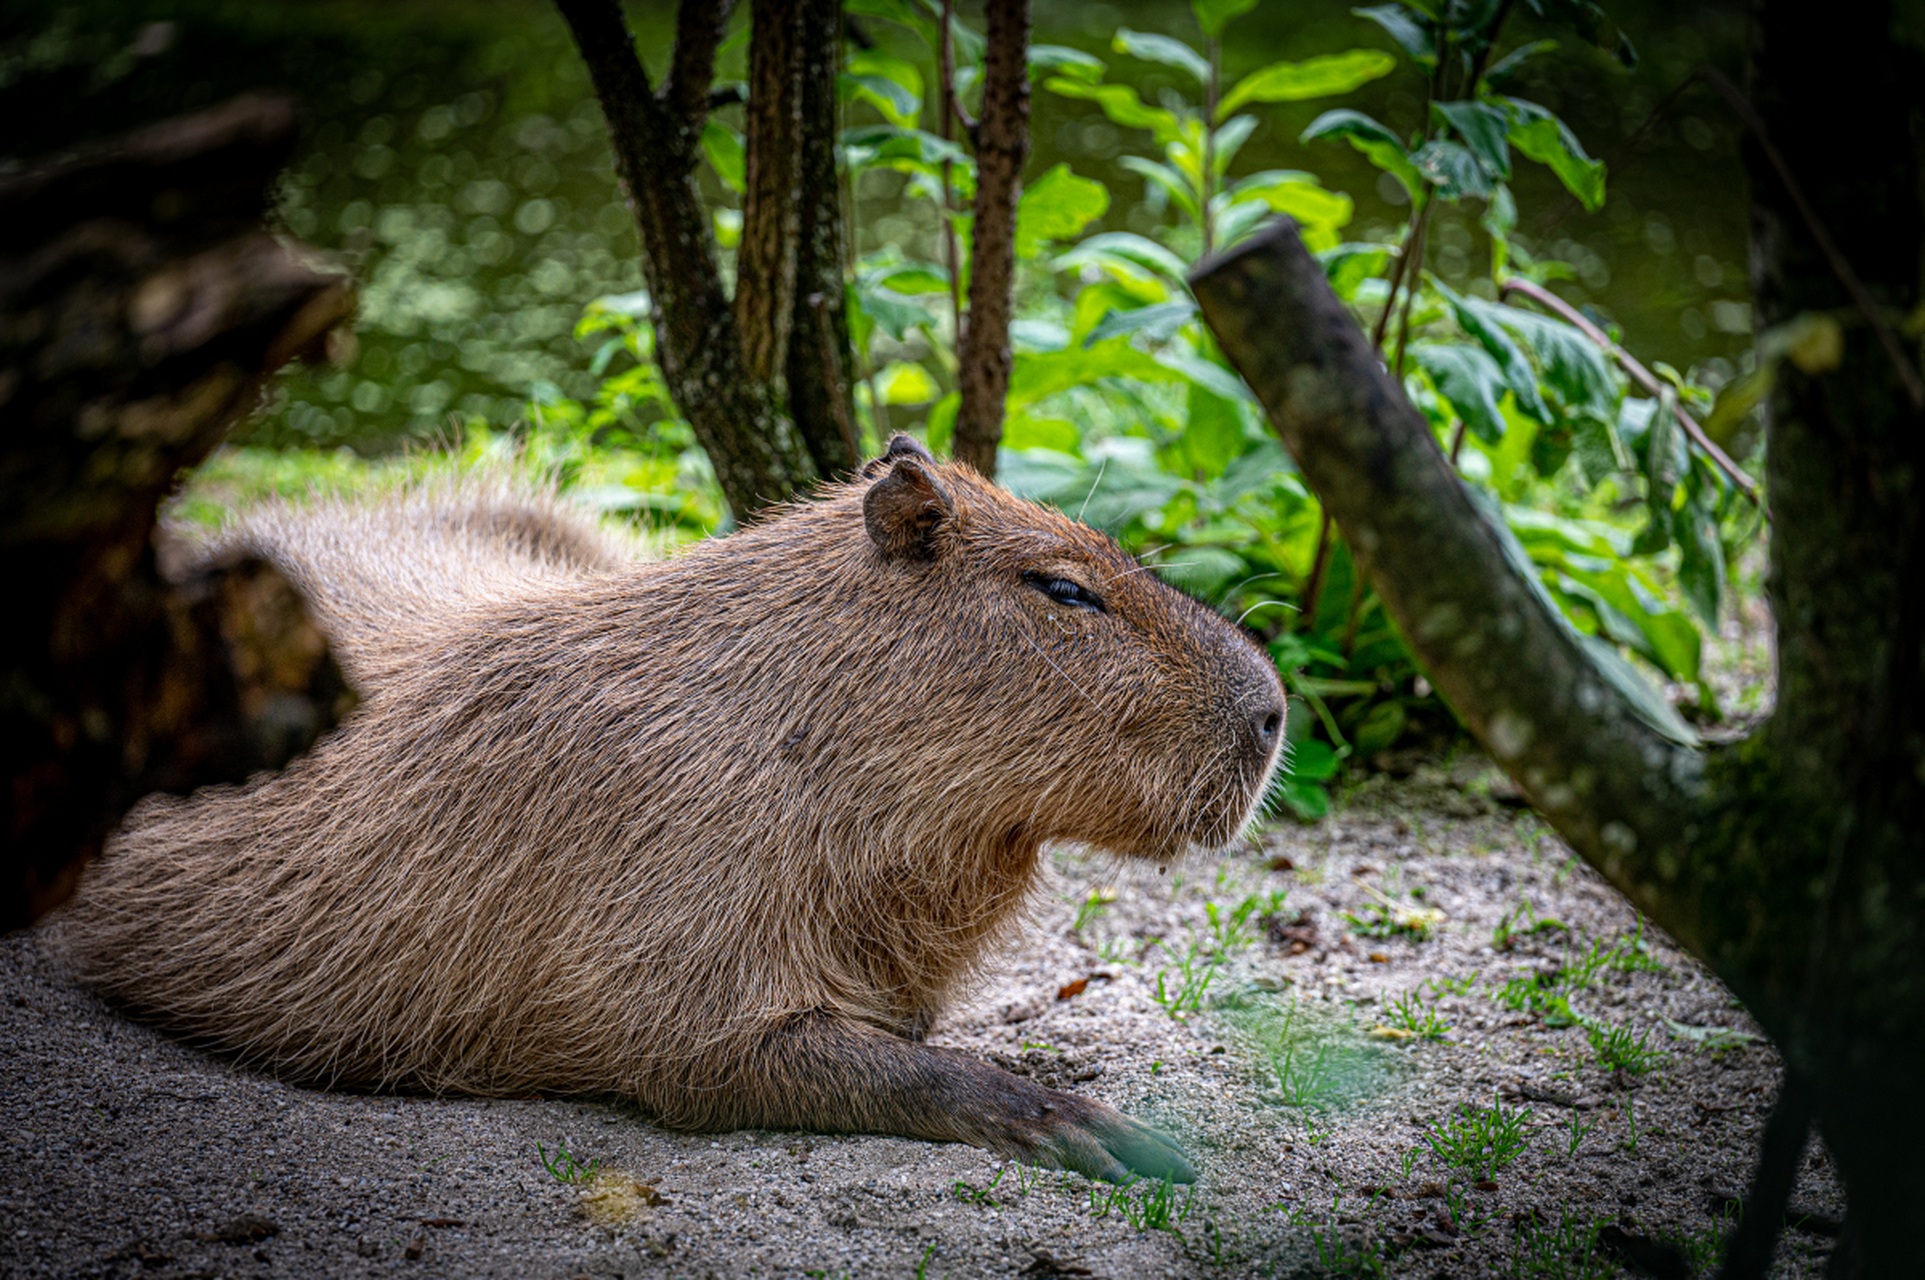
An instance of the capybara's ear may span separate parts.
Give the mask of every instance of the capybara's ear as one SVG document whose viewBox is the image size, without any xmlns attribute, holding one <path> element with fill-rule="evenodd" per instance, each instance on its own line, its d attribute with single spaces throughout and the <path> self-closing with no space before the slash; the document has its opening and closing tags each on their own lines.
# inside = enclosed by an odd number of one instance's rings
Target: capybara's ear
<svg viewBox="0 0 1925 1280">
<path fill-rule="evenodd" d="M 870 488 L 864 499 L 865 524 L 869 535 L 887 558 L 928 559 L 934 554 L 936 532 L 954 513 L 952 496 L 937 475 L 931 456 L 909 437 L 899 435 L 891 442 L 892 469 Z M 897 452 L 896 443 L 906 441 L 909 447 Z"/>
<path fill-rule="evenodd" d="M 863 478 L 872 479 L 884 472 L 896 458 L 906 456 L 916 457 L 934 466 L 935 458 L 924 445 L 913 437 L 904 433 L 896 433 L 891 439 L 884 453 L 866 463 L 862 469 Z"/>
</svg>

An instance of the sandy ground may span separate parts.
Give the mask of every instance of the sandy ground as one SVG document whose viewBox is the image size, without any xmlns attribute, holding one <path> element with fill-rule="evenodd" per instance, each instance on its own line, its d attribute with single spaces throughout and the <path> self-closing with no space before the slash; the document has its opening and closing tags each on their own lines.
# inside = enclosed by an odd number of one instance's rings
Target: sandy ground
<svg viewBox="0 0 1925 1280">
<path fill-rule="evenodd" d="M 1005 1163 L 971 1147 L 764 1132 L 675 1136 L 610 1100 L 488 1101 L 315 1093 L 232 1068 L 121 1019 L 73 984 L 44 933 L 0 939 L 0 1124 L 8 1152 L 0 1182 L 0 1273 L 9 1276 L 899 1276 L 1611 1276 L 1650 1241 L 1669 1241 L 1702 1268 L 1718 1243 L 1717 1192 L 1744 1186 L 1776 1087 L 1778 1060 L 1724 988 L 1635 915 L 1532 816 L 1493 801 L 1489 768 L 1468 755 L 1399 781 L 1373 776 L 1319 825 L 1274 827 L 1224 858 L 1193 861 L 1174 876 L 1059 853 L 1053 887 L 1002 976 L 934 1035 L 1036 1078 L 1106 1100 L 1177 1135 L 1202 1171 L 1195 1188 L 1110 1187 Z M 1784 1237 L 1773 1275 L 1821 1274 L 1842 1200 L 1822 1149 L 1812 1146 L 1793 1197 L 1808 1221 Z M 1616 1028 L 1654 1057 L 1610 1071 L 1591 1042 Z M 1458 1139 L 1471 1121 L 1509 1123 L 1517 1155 Z M 567 1182 L 545 1168 L 564 1149 L 596 1172 Z"/>
</svg>

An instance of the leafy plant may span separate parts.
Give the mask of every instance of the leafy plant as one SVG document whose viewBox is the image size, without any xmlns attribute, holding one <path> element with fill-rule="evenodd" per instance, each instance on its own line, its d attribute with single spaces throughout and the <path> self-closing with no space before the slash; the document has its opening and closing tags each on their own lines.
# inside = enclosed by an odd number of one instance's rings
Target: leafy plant
<svg viewBox="0 0 1925 1280">
<path fill-rule="evenodd" d="M 1558 1222 L 1553 1226 L 1533 1213 L 1520 1221 L 1512 1250 L 1512 1270 L 1517 1276 L 1545 1280 L 1614 1280 L 1620 1273 L 1614 1259 L 1601 1248 L 1597 1237 L 1603 1222 L 1566 1209 L 1560 1211 Z"/>
</svg>

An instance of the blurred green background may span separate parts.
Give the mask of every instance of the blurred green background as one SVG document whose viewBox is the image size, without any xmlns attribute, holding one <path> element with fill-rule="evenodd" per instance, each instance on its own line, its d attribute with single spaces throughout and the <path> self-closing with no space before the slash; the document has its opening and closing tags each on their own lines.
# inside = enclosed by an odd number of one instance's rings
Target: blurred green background
<svg viewBox="0 0 1925 1280">
<path fill-rule="evenodd" d="M 505 426 L 529 417 L 531 391 L 544 383 L 579 401 L 594 396 L 593 343 L 572 336 L 586 301 L 640 287 L 634 228 L 614 189 L 606 135 L 580 60 L 554 8 L 540 0 L 311 0 L 267 4 L 226 0 L 15 2 L 0 8 L 0 148 L 17 162 L 258 86 L 286 86 L 305 103 L 307 131 L 283 183 L 282 216 L 292 236 L 337 255 L 362 285 L 357 355 L 347 368 L 290 371 L 244 438 L 258 444 L 348 446 L 368 456 L 448 435 L 452 414 Z M 1701 61 L 1738 74 L 1745 22 L 1742 4 L 1639 1 L 1609 6 L 1642 55 L 1630 72 L 1565 31 L 1537 30 L 1526 11 L 1506 26 L 1506 47 L 1541 34 L 1559 36 L 1561 48 L 1529 64 L 1516 91 L 1555 110 L 1611 168 L 1609 202 L 1587 215 L 1541 166 L 1521 166 L 1514 182 L 1522 232 L 1578 274 L 1561 292 L 1621 326 L 1628 349 L 1724 382 L 1749 344 L 1743 182 L 1733 123 L 1703 94 L 1690 94 L 1628 155 L 1618 151 L 1666 91 Z M 1402 193 L 1347 146 L 1294 141 L 1329 102 L 1266 104 L 1237 170 L 1308 169 L 1358 204 L 1347 239 L 1388 239 L 1407 214 Z M 1101 228 L 1146 233 L 1173 219 L 1115 159 L 1135 144 L 1094 106 L 1038 89 L 1033 96 L 1033 176 L 1062 161 L 1115 193 Z M 1259 65 L 1352 47 L 1393 48 L 1384 32 L 1340 3 L 1267 0 L 1230 27 L 1223 53 L 1226 82 Z M 1112 64 L 1110 79 L 1135 83 L 1147 102 L 1181 86 L 1171 69 L 1114 57 L 1109 41 L 1120 26 L 1196 39 L 1188 4 L 1036 2 L 1034 42 L 1086 49 Z M 914 259 L 939 260 L 928 203 L 899 200 L 901 175 L 867 173 L 857 194 L 859 251 L 895 242 Z M 1430 266 L 1456 287 L 1488 270 L 1483 239 L 1461 212 L 1440 208 Z M 1400 131 L 1418 126 L 1423 84 L 1410 65 L 1344 99 Z M 672 34 L 672 4 L 629 5 L 643 54 L 658 74 Z M 901 28 L 869 20 L 864 27 L 886 48 L 914 61 L 928 57 Z M 745 44 L 722 57 L 720 79 L 744 74 Z M 891 406 L 896 426 L 914 425 L 914 407 Z M 713 197 L 730 199 L 705 169 Z"/>
</svg>

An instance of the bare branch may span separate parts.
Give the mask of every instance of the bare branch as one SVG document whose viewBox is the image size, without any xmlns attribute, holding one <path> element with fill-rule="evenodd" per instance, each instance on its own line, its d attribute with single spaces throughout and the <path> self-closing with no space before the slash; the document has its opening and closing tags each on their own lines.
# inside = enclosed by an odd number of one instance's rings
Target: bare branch
<svg viewBox="0 0 1925 1280">
<path fill-rule="evenodd" d="M 960 400 L 952 454 L 989 476 L 994 473 L 1013 358 L 1009 341 L 1015 262 L 1015 232 L 1022 171 L 1029 149 L 1029 93 L 1026 59 L 1030 23 L 1029 0 L 989 0 L 986 15 L 986 52 L 982 114 L 977 131 L 978 168 L 967 328 L 958 347 Z"/>
</svg>

